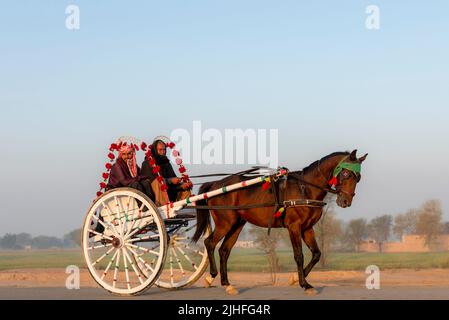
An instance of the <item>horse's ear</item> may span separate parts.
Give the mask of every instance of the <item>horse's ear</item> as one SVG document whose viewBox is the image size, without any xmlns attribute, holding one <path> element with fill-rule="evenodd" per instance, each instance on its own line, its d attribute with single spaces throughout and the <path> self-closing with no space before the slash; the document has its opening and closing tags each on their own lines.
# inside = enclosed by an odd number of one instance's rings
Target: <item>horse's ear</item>
<svg viewBox="0 0 449 320">
<path fill-rule="evenodd" d="M 366 154 L 358 159 L 358 160 L 361 164 L 366 158 L 368 154 L 367 152 Z"/>
<path fill-rule="evenodd" d="M 356 152 L 357 154 L 357 149 L 354 149 L 350 154 L 349 159 L 352 161 L 356 161 L 357 159 Z"/>
</svg>

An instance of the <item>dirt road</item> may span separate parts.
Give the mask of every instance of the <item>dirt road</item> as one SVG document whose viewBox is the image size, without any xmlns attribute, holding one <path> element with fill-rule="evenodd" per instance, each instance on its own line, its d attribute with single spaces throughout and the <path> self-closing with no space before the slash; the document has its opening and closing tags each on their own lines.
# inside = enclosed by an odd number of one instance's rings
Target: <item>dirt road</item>
<svg viewBox="0 0 449 320">
<path fill-rule="evenodd" d="M 153 287 L 141 296 L 126 299 L 168 300 L 187 299 L 201 300 L 216 299 L 283 299 L 287 300 L 306 299 L 431 299 L 449 299 L 449 270 L 445 269 L 409 270 L 401 270 L 387 270 L 381 272 L 381 288 L 377 290 L 368 290 L 365 286 L 365 280 L 367 276 L 363 271 L 322 271 L 312 272 L 308 279 L 316 288 L 319 293 L 315 296 L 308 296 L 296 285 L 291 286 L 292 274 L 280 274 L 275 285 L 271 285 L 269 274 L 261 273 L 242 273 L 238 272 L 230 273 L 230 280 L 239 290 L 240 294 L 236 296 L 225 295 L 224 289 L 219 286 L 219 282 L 215 282 L 216 287 L 206 289 L 202 287 L 203 283 L 202 279 L 190 288 L 174 291 L 169 291 Z M 61 269 L 31 269 L 26 270 L 14 270 L 0 272 L 0 299 L 115 299 L 119 298 L 103 290 L 96 285 L 84 269 L 81 273 L 80 290 L 69 290 L 65 288 L 65 281 L 68 275 Z"/>
</svg>

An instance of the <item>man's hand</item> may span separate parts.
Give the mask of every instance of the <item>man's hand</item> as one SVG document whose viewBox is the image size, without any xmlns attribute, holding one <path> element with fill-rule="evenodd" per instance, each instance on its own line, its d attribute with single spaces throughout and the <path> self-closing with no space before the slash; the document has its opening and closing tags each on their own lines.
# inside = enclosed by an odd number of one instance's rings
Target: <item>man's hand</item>
<svg viewBox="0 0 449 320">
<path fill-rule="evenodd" d="M 181 186 L 181 187 L 183 190 L 187 190 L 191 188 L 191 183 L 185 182 L 187 183 L 183 183 Z"/>
<path fill-rule="evenodd" d="M 180 178 L 174 177 L 170 179 L 170 182 L 173 184 L 179 184 L 181 180 Z"/>
</svg>

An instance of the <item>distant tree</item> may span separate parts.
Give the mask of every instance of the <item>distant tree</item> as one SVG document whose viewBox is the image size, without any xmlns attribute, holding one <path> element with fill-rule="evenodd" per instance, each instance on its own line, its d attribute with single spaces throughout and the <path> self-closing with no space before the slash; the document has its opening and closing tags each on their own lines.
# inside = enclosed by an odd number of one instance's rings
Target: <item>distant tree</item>
<svg viewBox="0 0 449 320">
<path fill-rule="evenodd" d="M 32 236 L 28 233 L 20 233 L 16 235 L 16 243 L 18 247 L 23 248 L 24 248 L 31 245 L 32 243 Z"/>
<path fill-rule="evenodd" d="M 63 246 L 63 244 L 62 240 L 56 237 L 46 236 L 38 236 L 34 238 L 33 237 L 32 246 L 33 248 L 40 249 L 45 249 L 57 247 L 59 248 Z"/>
<path fill-rule="evenodd" d="M 443 222 L 442 224 L 442 228 L 441 232 L 444 234 L 449 234 L 449 222 Z"/>
<path fill-rule="evenodd" d="M 338 239 L 342 236 L 343 232 L 342 225 L 342 221 L 336 218 L 336 213 L 332 210 L 327 211 L 329 212 L 324 212 L 322 217 L 316 224 L 314 228 L 319 245 L 321 253 L 320 264 L 323 268 L 326 266 L 328 254 L 331 251 L 332 245 L 336 243 Z"/>
<path fill-rule="evenodd" d="M 395 217 L 394 222 L 393 231 L 396 236 L 401 240 L 403 235 L 412 234 L 416 232 L 416 227 L 418 216 L 418 211 L 415 209 L 410 209 L 404 214 L 399 214 Z"/>
<path fill-rule="evenodd" d="M 346 228 L 345 235 L 344 239 L 351 248 L 357 252 L 359 251 L 359 247 L 362 240 L 366 237 L 367 233 L 367 223 L 366 219 L 362 218 L 358 218 L 360 219 L 356 219 L 350 220 Z"/>
<path fill-rule="evenodd" d="M 442 223 L 442 211 L 440 202 L 434 199 L 425 202 L 419 210 L 416 228 L 416 233 L 425 236 L 425 241 L 428 246 L 433 245 L 436 237 L 442 233 L 443 226 Z"/>
<path fill-rule="evenodd" d="M 4 249 L 18 249 L 17 243 L 17 239 L 16 234 L 12 234 L 8 233 L 1 238 L 0 247 L 2 247 Z"/>
<path fill-rule="evenodd" d="M 64 238 L 63 238 L 65 246 L 71 246 L 71 243 L 80 247 L 81 245 L 81 229 L 76 229 L 72 231 L 65 235 L 64 234 Z"/>
<path fill-rule="evenodd" d="M 268 236 L 267 229 L 254 226 L 251 226 L 250 233 L 253 238 L 255 248 L 264 252 L 269 263 L 272 283 L 276 283 L 277 277 L 277 273 L 279 272 L 280 268 L 279 260 L 277 255 L 276 250 L 281 241 L 282 235 L 282 229 L 271 229 L 271 234 L 272 235 Z"/>
<path fill-rule="evenodd" d="M 368 225 L 368 235 L 375 240 L 378 245 L 379 252 L 382 252 L 382 247 L 383 243 L 389 239 L 391 230 L 392 222 L 393 219 L 391 215 L 383 215 L 372 219 Z"/>
</svg>

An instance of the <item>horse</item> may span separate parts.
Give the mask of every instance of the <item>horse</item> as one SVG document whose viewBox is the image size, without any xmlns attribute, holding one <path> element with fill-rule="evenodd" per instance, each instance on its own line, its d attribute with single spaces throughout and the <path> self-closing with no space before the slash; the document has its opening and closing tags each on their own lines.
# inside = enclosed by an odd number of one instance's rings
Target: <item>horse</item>
<svg viewBox="0 0 449 320">
<path fill-rule="evenodd" d="M 317 292 L 312 285 L 307 282 L 306 278 L 316 264 L 320 259 L 321 253 L 316 240 L 313 227 L 322 216 L 323 208 L 315 206 L 296 206 L 286 207 L 282 217 L 273 215 L 274 206 L 257 207 L 251 206 L 263 203 L 273 203 L 274 193 L 258 185 L 254 185 L 197 202 L 197 205 L 202 204 L 209 206 L 234 206 L 228 210 L 222 207 L 213 209 L 197 208 L 197 226 L 191 241 L 197 242 L 210 226 L 210 216 L 212 216 L 215 228 L 204 241 L 210 265 L 210 273 L 205 280 L 205 286 L 210 287 L 218 273 L 214 253 L 217 244 L 224 238 L 222 244 L 219 249 L 221 286 L 225 287 L 225 293 L 232 295 L 238 294 L 238 290 L 230 284 L 227 274 L 227 261 L 240 233 L 247 222 L 260 227 L 269 228 L 287 228 L 292 246 L 294 259 L 297 265 L 297 269 L 299 284 L 307 294 L 316 294 Z M 322 201 L 328 192 L 333 191 L 337 196 L 336 201 L 337 205 L 343 208 L 350 207 L 354 198 L 356 186 L 360 179 L 360 167 L 367 154 L 357 159 L 356 150 L 350 152 L 334 152 L 314 162 L 300 171 L 292 171 L 287 175 L 284 192 L 284 199 L 305 199 Z M 240 182 L 250 178 L 240 175 L 231 175 L 220 180 L 208 182 L 201 185 L 199 193 L 221 188 L 227 185 Z M 302 240 L 313 254 L 310 261 L 304 268 L 304 258 L 302 250 Z M 335 189 L 328 188 L 330 183 L 335 184 Z M 236 210 L 235 206 L 247 206 Z"/>
</svg>

